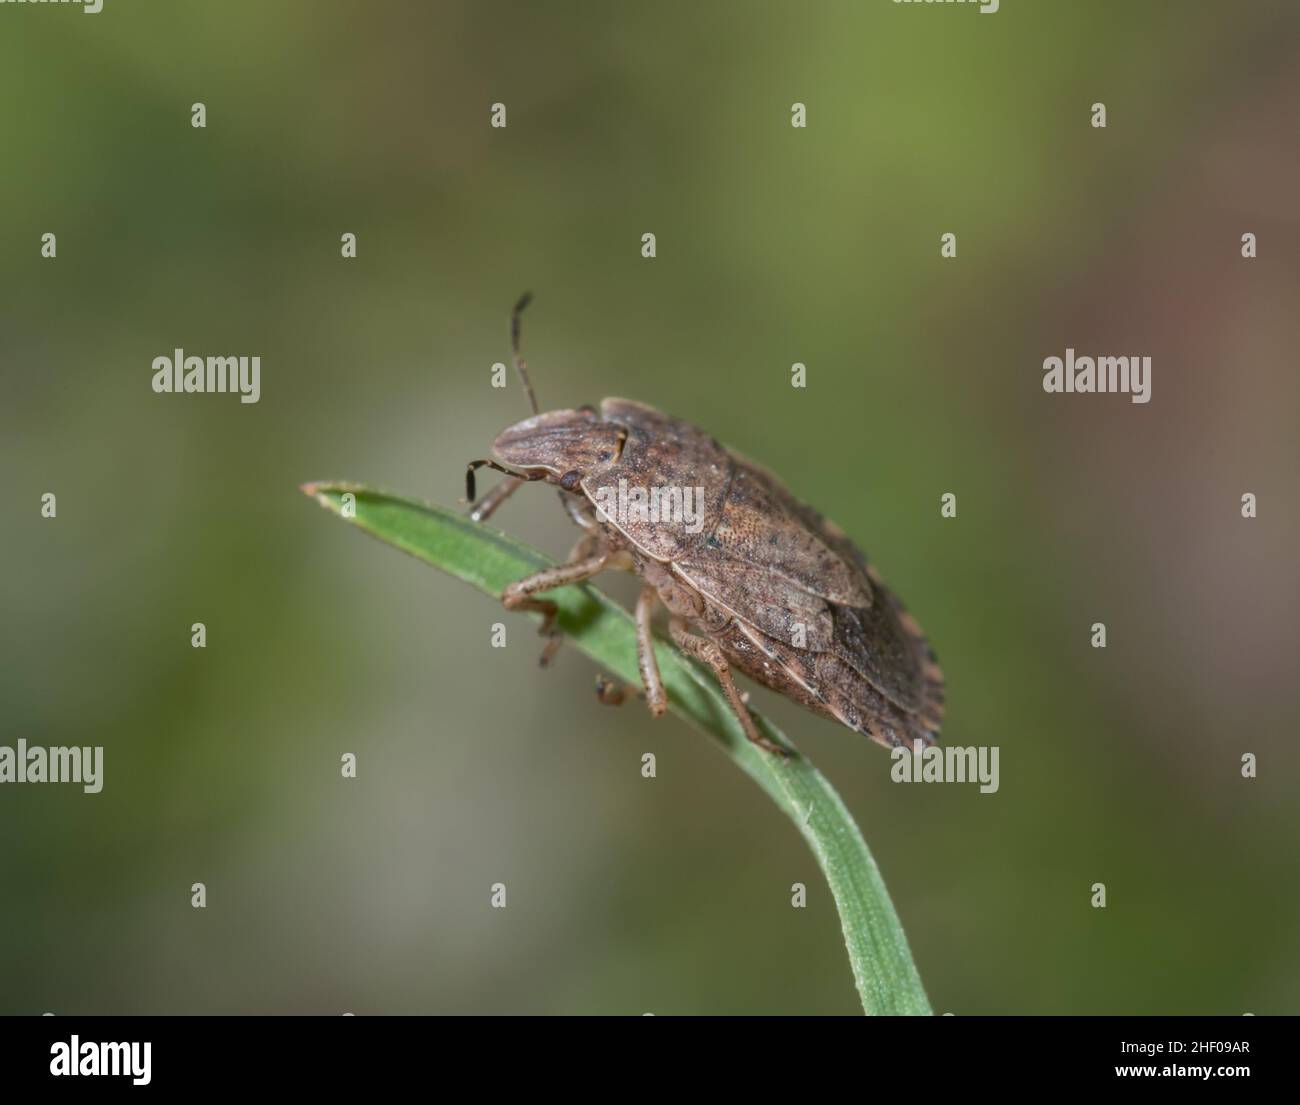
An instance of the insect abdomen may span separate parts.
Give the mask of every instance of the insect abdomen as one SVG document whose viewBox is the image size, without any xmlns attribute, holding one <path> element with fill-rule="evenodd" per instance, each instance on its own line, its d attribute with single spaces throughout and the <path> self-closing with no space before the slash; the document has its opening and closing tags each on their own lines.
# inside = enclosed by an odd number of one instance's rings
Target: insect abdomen
<svg viewBox="0 0 1300 1105">
<path fill-rule="evenodd" d="M 821 716 L 840 722 L 887 747 L 919 741 L 928 746 L 936 742 L 942 715 L 942 683 L 935 666 L 932 680 L 927 670 L 922 708 L 911 712 L 894 703 L 845 660 L 833 652 L 817 652 L 792 648 L 736 618 L 714 636 L 733 665 L 764 686 L 794 700 Z"/>
</svg>

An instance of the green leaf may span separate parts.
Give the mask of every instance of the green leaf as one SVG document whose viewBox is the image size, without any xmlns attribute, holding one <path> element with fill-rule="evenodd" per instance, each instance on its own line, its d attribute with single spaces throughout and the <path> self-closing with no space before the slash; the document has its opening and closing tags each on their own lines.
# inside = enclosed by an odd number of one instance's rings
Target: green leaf
<svg viewBox="0 0 1300 1105">
<path fill-rule="evenodd" d="M 827 879 L 838 909 L 851 966 L 865 1012 L 874 1014 L 931 1014 L 930 1008 L 903 931 L 871 853 L 840 797 L 806 757 L 795 754 L 786 760 L 763 751 L 746 739 L 711 673 L 664 642 L 656 642 L 657 659 L 672 711 L 711 737 L 731 759 L 761 787 L 791 819 L 811 847 Z M 357 485 L 341 483 L 304 484 L 302 491 L 358 528 L 498 598 L 507 584 L 554 563 L 545 555 L 460 513 Z M 627 612 L 592 587 L 568 586 L 546 594 L 560 606 L 556 624 L 575 644 L 605 668 L 631 684 L 639 684 L 633 620 Z M 768 737 L 790 748 L 790 741 L 756 712 L 755 721 Z"/>
</svg>

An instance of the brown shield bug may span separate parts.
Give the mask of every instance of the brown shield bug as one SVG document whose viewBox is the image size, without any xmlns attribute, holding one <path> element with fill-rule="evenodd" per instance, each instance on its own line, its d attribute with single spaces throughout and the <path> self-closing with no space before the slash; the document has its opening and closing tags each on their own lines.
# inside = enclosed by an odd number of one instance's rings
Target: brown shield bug
<svg viewBox="0 0 1300 1105">
<path fill-rule="evenodd" d="M 921 629 L 842 530 L 791 495 L 775 477 L 693 425 L 636 402 L 609 397 L 595 407 L 540 412 L 519 349 L 519 316 L 532 297 L 524 295 L 510 317 L 513 360 L 535 415 L 505 429 L 492 444 L 494 459 L 472 461 L 466 473 L 472 518 L 482 522 L 524 482 L 543 481 L 556 486 L 570 518 L 584 531 L 566 562 L 510 584 L 501 597 L 507 609 L 541 612 L 545 665 L 561 640 L 553 627 L 556 605 L 538 594 L 615 569 L 635 572 L 644 582 L 635 609 L 640 675 L 651 714 L 661 716 L 667 704 L 652 646 L 651 619 L 656 603 L 667 607 L 671 637 L 682 650 L 712 668 L 748 739 L 772 752 L 785 753 L 759 733 L 734 682 L 732 668 L 810 709 L 889 746 L 935 743 L 943 714 L 943 676 Z M 507 479 L 475 503 L 475 471 L 485 466 L 506 474 Z"/>
</svg>

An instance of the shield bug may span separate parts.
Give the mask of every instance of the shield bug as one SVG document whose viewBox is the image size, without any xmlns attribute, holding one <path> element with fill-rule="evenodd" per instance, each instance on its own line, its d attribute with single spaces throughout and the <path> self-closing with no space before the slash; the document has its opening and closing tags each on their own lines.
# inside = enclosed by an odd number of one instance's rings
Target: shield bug
<svg viewBox="0 0 1300 1105">
<path fill-rule="evenodd" d="M 519 348 L 520 315 L 532 297 L 524 295 L 510 317 L 513 359 L 534 415 L 502 431 L 492 445 L 493 458 L 470 462 L 466 479 L 472 519 L 484 521 L 524 482 L 542 481 L 556 486 L 569 517 L 583 530 L 567 561 L 509 585 L 501 597 L 506 608 L 541 613 L 545 666 L 561 640 L 553 625 L 557 606 L 539 594 L 611 570 L 631 570 L 644 582 L 635 607 L 639 668 L 647 705 L 656 717 L 668 706 L 652 646 L 652 612 L 660 603 L 668 610 L 670 635 L 680 649 L 711 667 L 748 738 L 771 752 L 785 753 L 759 733 L 733 678 L 733 669 L 814 711 L 888 746 L 935 743 L 943 714 L 943 678 L 935 656 L 917 624 L 842 530 L 791 495 L 774 476 L 696 427 L 637 402 L 609 397 L 595 407 L 540 412 Z M 476 503 L 475 472 L 485 466 L 504 473 L 507 478 Z M 618 697 L 597 685 L 601 699 L 616 701 Z"/>
</svg>

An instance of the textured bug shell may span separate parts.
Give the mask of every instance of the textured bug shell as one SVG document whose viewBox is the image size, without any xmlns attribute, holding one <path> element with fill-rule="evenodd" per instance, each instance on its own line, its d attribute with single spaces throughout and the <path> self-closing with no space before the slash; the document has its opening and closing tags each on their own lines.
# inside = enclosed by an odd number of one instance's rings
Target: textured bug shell
<svg viewBox="0 0 1300 1105">
<path fill-rule="evenodd" d="M 620 399 L 605 399 L 600 406 L 603 417 L 625 430 L 625 440 L 616 461 L 584 476 L 580 487 L 599 509 L 602 490 L 616 490 L 624 480 L 632 488 L 692 487 L 701 489 L 702 531 L 692 534 L 683 522 L 639 522 L 622 518 L 606 518 L 642 553 L 665 563 L 691 552 L 718 523 L 730 482 L 732 463 L 729 453 L 715 440 L 698 428 L 638 403 Z"/>
<path fill-rule="evenodd" d="M 584 477 L 580 488 L 598 505 L 597 492 L 626 480 L 630 487 L 700 487 L 703 524 L 693 533 L 679 520 L 640 521 L 602 516 L 635 550 L 664 564 L 710 606 L 703 623 L 734 665 L 761 683 L 886 744 L 935 740 L 943 712 L 943 678 L 923 633 L 842 530 L 793 496 L 775 477 L 690 424 L 629 400 L 605 399 L 601 412 L 606 422 L 617 423 L 627 435 L 615 461 Z"/>
</svg>

